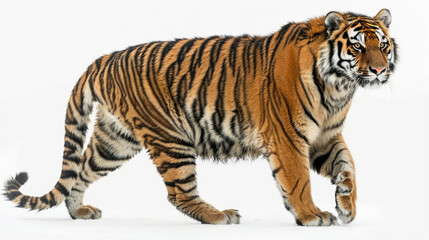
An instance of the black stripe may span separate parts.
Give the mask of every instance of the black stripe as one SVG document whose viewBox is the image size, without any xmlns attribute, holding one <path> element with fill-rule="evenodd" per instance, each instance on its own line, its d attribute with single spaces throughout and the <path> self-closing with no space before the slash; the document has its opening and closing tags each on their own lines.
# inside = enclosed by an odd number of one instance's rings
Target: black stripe
<svg viewBox="0 0 429 240">
<path fill-rule="evenodd" d="M 244 79 L 242 79 L 240 74 L 238 71 L 236 81 L 234 87 L 234 99 L 236 111 L 237 120 L 238 124 L 238 128 L 237 134 L 243 137 L 243 135 L 239 134 L 239 133 L 243 132 L 243 128 L 242 130 L 243 125 L 242 123 L 244 119 L 244 115 L 242 107 L 242 102 L 241 104 L 240 97 L 241 93 L 244 89 L 241 88 L 241 81 L 244 81 Z"/>
<path fill-rule="evenodd" d="M 69 161 L 73 162 L 77 164 L 80 164 L 81 159 L 80 157 L 66 156 L 67 155 L 63 156 L 64 161 Z"/>
<path fill-rule="evenodd" d="M 305 94 L 307 100 L 311 107 L 313 108 L 312 102 L 311 102 L 308 94 L 303 82 L 302 77 L 302 73 L 300 67 L 300 56 L 302 47 L 300 47 L 298 51 L 298 66 L 299 78 L 300 84 Z"/>
<path fill-rule="evenodd" d="M 165 72 L 165 77 L 164 77 L 167 83 L 167 85 L 171 87 L 173 85 L 172 82 L 173 82 L 175 78 L 178 73 L 177 71 L 176 73 L 176 63 L 174 62 L 168 66 Z"/>
<path fill-rule="evenodd" d="M 97 78 L 99 83 L 100 91 L 102 99 L 108 99 L 106 95 L 104 94 L 106 93 L 104 84 L 106 79 L 107 79 L 108 70 L 110 70 L 110 67 L 112 59 L 113 59 L 118 52 L 114 52 L 109 55 L 104 56 L 103 58 L 107 58 L 103 68 L 102 69 L 99 74 L 99 77 Z"/>
<path fill-rule="evenodd" d="M 166 172 L 171 168 L 177 169 L 183 166 L 191 165 L 195 165 L 195 162 L 188 161 L 184 161 L 184 162 L 171 163 L 167 162 L 163 162 L 159 168 L 158 166 L 158 171 L 161 175 L 162 174 Z"/>
<path fill-rule="evenodd" d="M 314 159 L 313 163 L 313 167 L 319 174 L 322 166 L 330 156 L 332 152 L 336 145 L 340 143 L 341 142 L 335 142 L 337 143 L 333 144 L 329 151 L 327 153 L 320 156 L 315 159 Z"/>
<path fill-rule="evenodd" d="M 72 157 L 74 156 L 68 156 L 64 155 L 63 158 L 65 161 L 69 161 L 73 162 L 77 164 L 80 164 L 81 160 L 81 158 L 76 156 Z"/>
<path fill-rule="evenodd" d="M 269 66 L 272 66 L 274 60 L 274 56 L 276 53 L 278 47 L 282 41 L 285 34 L 291 27 L 296 28 L 297 26 L 295 24 L 291 23 L 288 24 L 282 27 L 278 34 L 276 39 L 276 43 L 273 50 L 271 55 L 270 57 L 270 61 Z M 294 29 L 290 30 L 293 31 L 293 30 Z M 267 52 L 268 54 L 268 51 Z"/>
<path fill-rule="evenodd" d="M 81 106 L 76 103 L 76 98 L 78 97 L 77 94 L 78 90 L 78 86 L 82 80 L 82 78 L 80 78 L 78 82 L 73 89 L 72 92 L 73 97 L 72 98 L 72 103 L 74 104 L 75 108 L 81 116 L 84 116 L 83 109 L 82 111 Z M 83 74 L 86 75 L 86 73 Z"/>
<path fill-rule="evenodd" d="M 348 162 L 344 160 L 340 160 L 336 162 L 334 166 L 336 166 L 340 164 L 341 163 L 349 164 L 348 163 Z"/>
<path fill-rule="evenodd" d="M 34 210 L 36 207 L 38 202 L 38 198 L 36 197 L 31 197 L 30 200 L 30 205 L 32 210 Z"/>
<path fill-rule="evenodd" d="M 196 189 L 197 188 L 196 184 L 195 186 L 188 189 L 189 190 L 184 190 L 184 189 L 177 185 L 176 188 L 177 186 L 177 190 L 178 188 L 181 192 L 187 194 L 185 193 L 189 193 Z"/>
<path fill-rule="evenodd" d="M 88 161 L 88 165 L 90 166 L 91 170 L 95 172 L 104 171 L 111 171 L 115 170 L 121 166 L 119 165 L 120 166 L 110 167 L 102 167 L 97 165 L 95 161 L 94 155 L 92 155 Z"/>
<path fill-rule="evenodd" d="M 40 199 L 43 203 L 48 205 L 49 203 L 49 201 L 47 199 L 47 195 L 45 195 L 40 198 Z"/>
<path fill-rule="evenodd" d="M 78 189 L 73 187 L 71 190 L 72 191 L 78 192 L 80 193 L 84 192 Z"/>
<path fill-rule="evenodd" d="M 331 175 L 334 169 L 334 164 L 336 161 L 336 160 L 340 154 L 342 152 L 346 150 L 347 149 L 343 148 L 339 150 L 336 154 L 334 158 L 331 163 L 331 169 L 329 175 Z"/>
<path fill-rule="evenodd" d="M 251 62 L 250 54 L 251 52 L 251 44 L 248 44 L 247 42 L 246 47 L 247 45 L 246 50 L 247 50 L 246 52 L 245 59 L 246 57 L 246 62 L 249 68 L 249 70 L 252 69 Z M 257 69 L 253 69 L 254 71 Z"/>
<path fill-rule="evenodd" d="M 238 37 L 234 39 L 230 46 L 229 53 L 229 66 L 231 67 L 232 71 L 232 75 L 235 76 L 236 67 L 236 63 L 237 51 L 239 42 L 241 39 L 242 38 Z"/>
<path fill-rule="evenodd" d="M 176 187 L 175 182 L 170 182 L 164 181 L 165 185 L 169 187 L 175 187 L 175 185 Z"/>
<path fill-rule="evenodd" d="M 298 179 L 295 184 L 295 185 L 289 194 L 289 195 L 293 195 L 293 194 L 297 187 L 300 180 L 301 179 Z"/>
<path fill-rule="evenodd" d="M 161 168 L 179 168 L 186 165 L 195 165 L 195 162 L 193 161 L 185 161 L 183 162 L 175 162 L 177 163 L 164 162 L 162 163 Z"/>
<path fill-rule="evenodd" d="M 72 111 L 70 103 L 68 103 L 68 106 L 66 111 L 66 115 L 65 124 L 68 125 L 77 125 L 78 123 L 73 114 Z"/>
<path fill-rule="evenodd" d="M 49 193 L 50 198 L 49 203 L 50 207 L 52 207 L 56 205 L 56 202 L 53 194 L 52 191 L 50 192 Z"/>
<path fill-rule="evenodd" d="M 25 195 L 21 197 L 20 202 L 18 206 L 19 207 L 23 208 L 23 206 L 24 208 L 29 199 L 29 196 L 25 196 Z"/>
<path fill-rule="evenodd" d="M 82 172 L 79 174 L 79 178 L 86 183 L 91 184 L 89 183 L 93 183 L 92 182 L 83 177 Z"/>
<path fill-rule="evenodd" d="M 94 133 L 95 138 L 96 138 L 99 143 L 98 145 L 97 143 L 97 147 L 99 145 L 104 147 L 105 148 L 113 149 L 114 147 L 111 143 L 104 139 L 103 138 L 102 136 L 96 133 Z M 104 133 L 108 136 L 110 137 L 112 134 L 108 132 L 102 131 Z M 114 138 L 113 140 L 115 140 Z M 109 150 L 108 152 L 110 152 Z"/>
<path fill-rule="evenodd" d="M 123 156 L 119 157 L 114 154 L 113 149 L 104 147 L 104 145 L 100 144 L 96 144 L 95 147 L 97 152 L 99 156 L 105 160 L 116 161 L 122 161 L 130 159 L 133 156 Z"/>
<path fill-rule="evenodd" d="M 61 175 L 61 177 L 59 178 L 64 179 L 71 178 L 76 179 L 78 175 L 77 174 L 74 170 L 62 170 Z"/>
<path fill-rule="evenodd" d="M 8 191 L 4 194 L 8 199 L 8 200 L 12 201 L 17 198 L 17 197 L 22 195 L 22 193 L 21 193 L 17 190 L 11 190 L 13 191 Z"/>
<path fill-rule="evenodd" d="M 253 78 L 256 78 L 257 68 L 257 58 L 259 54 L 257 53 L 258 47 L 257 43 L 257 39 L 253 38 L 251 44 L 249 45 L 253 46 L 252 51 L 252 57 L 253 55 L 252 59 L 253 65 L 252 67 L 253 71 L 254 75 L 253 73 Z"/>
<path fill-rule="evenodd" d="M 313 61 L 312 76 L 314 83 L 316 86 L 320 96 L 320 101 L 322 105 L 326 110 L 330 111 L 330 109 L 326 104 L 324 96 L 324 87 L 323 82 L 319 77 L 316 65 L 317 65 L 317 61 L 314 55 L 313 57 Z"/>
<path fill-rule="evenodd" d="M 332 59 L 334 55 L 334 42 L 333 40 L 329 40 L 328 42 L 329 46 L 329 51 L 330 49 L 329 56 L 329 63 L 332 63 Z"/>
<path fill-rule="evenodd" d="M 178 66 L 178 72 L 180 72 L 182 63 L 185 59 L 186 58 L 186 54 L 191 50 L 193 45 L 196 40 L 197 39 L 189 39 L 191 40 L 187 40 L 187 41 L 180 49 L 178 53 L 176 61 Z"/>
<path fill-rule="evenodd" d="M 101 57 L 97 59 L 96 59 L 94 63 L 95 63 L 95 65 L 96 69 L 99 69 L 101 64 L 102 57 Z"/>
<path fill-rule="evenodd" d="M 152 139 L 149 144 L 153 147 L 155 147 L 159 148 L 158 150 L 165 153 L 166 152 L 174 150 L 179 151 L 188 151 L 188 149 L 186 148 L 181 148 L 180 149 L 181 145 L 177 145 L 174 147 L 169 146 L 165 146 L 161 144 L 153 142 L 156 140 L 158 142 L 163 143 L 167 143 L 168 145 L 168 142 L 163 141 L 163 139 L 156 138 L 152 136 L 148 135 L 150 134 L 146 134 L 142 137 L 148 137 L 146 136 L 152 137 L 153 141 Z M 179 142 L 178 144 L 180 144 Z"/>
<path fill-rule="evenodd" d="M 340 68 L 341 68 L 345 71 L 347 71 L 347 69 L 343 66 L 342 65 L 343 62 L 347 62 L 351 67 L 351 64 L 352 60 L 349 60 L 343 59 L 341 55 L 343 44 L 341 41 L 338 41 L 337 45 L 338 51 L 338 55 L 337 53 L 339 60 L 336 65 Z"/>
<path fill-rule="evenodd" d="M 85 87 L 88 80 L 89 74 L 89 73 L 87 70 L 84 75 L 85 77 L 84 81 L 81 85 L 80 93 L 81 99 L 80 98 L 81 104 L 81 106 L 80 106 L 82 110 L 83 116 L 88 115 L 92 112 L 92 103 L 90 103 L 90 105 L 88 107 L 89 112 L 86 112 L 84 109 L 84 96 L 85 98 L 84 91 L 84 87 Z"/>
<path fill-rule="evenodd" d="M 217 89 L 218 92 L 216 101 L 215 106 L 216 107 L 215 111 L 212 116 L 214 130 L 220 135 L 225 138 L 227 136 L 223 136 L 222 129 L 222 124 L 224 120 L 225 115 L 224 104 L 224 96 L 226 77 L 226 66 L 225 61 L 224 59 L 222 66 L 221 74 L 218 80 Z"/>
<path fill-rule="evenodd" d="M 297 91 L 296 86 L 295 84 L 295 88 L 298 99 L 300 103 L 304 110 L 304 112 L 309 119 L 310 117 L 310 120 L 314 122 L 316 125 L 317 126 L 319 127 L 319 124 L 312 115 L 311 113 L 306 107 L 302 101 L 302 100 L 298 92 Z"/>
<path fill-rule="evenodd" d="M 114 127 L 114 123 L 108 124 L 107 124 L 104 122 L 99 121 L 97 124 L 98 125 L 100 130 L 107 135 L 110 139 L 114 140 L 118 139 L 116 138 L 118 137 L 126 141 L 135 145 L 139 145 L 140 147 L 140 143 L 135 137 L 135 136 L 129 133 L 125 133 L 120 130 L 116 130 Z"/>
<path fill-rule="evenodd" d="M 190 174 L 189 176 L 183 179 L 181 179 L 175 180 L 175 183 L 178 184 L 183 184 L 191 182 L 195 180 L 195 174 Z"/>
<path fill-rule="evenodd" d="M 253 127 L 252 122 L 253 124 L 253 119 L 251 113 L 248 102 L 247 102 L 248 100 L 247 91 L 244 90 L 248 88 L 247 87 L 246 83 L 247 83 L 245 75 L 242 76 L 241 86 L 242 92 L 241 90 L 242 96 L 243 96 L 241 105 L 245 108 L 247 116 L 247 121 L 250 125 L 250 127 Z M 244 127 L 243 125 L 242 127 Z"/>
<path fill-rule="evenodd" d="M 176 89 L 177 93 L 176 95 L 177 99 L 177 103 L 181 106 L 185 106 L 185 103 L 186 95 L 188 91 L 188 82 L 187 78 L 188 74 L 187 73 L 181 76 L 177 84 L 177 88 Z M 177 104 L 175 104 L 175 108 L 177 109 Z"/>
<path fill-rule="evenodd" d="M 324 128 L 323 131 L 327 131 L 332 130 L 338 128 L 342 126 L 345 120 L 345 118 L 342 119 L 342 120 L 335 124 Z"/>
<path fill-rule="evenodd" d="M 283 26 L 280 30 L 278 35 L 277 36 L 276 40 L 279 41 L 276 43 L 280 43 L 282 40 L 284 36 L 289 29 L 293 24 L 294 23 L 288 23 L 287 25 Z M 285 42 L 285 46 L 287 44 L 288 40 L 291 36 L 291 34 L 288 34 Z M 294 28 L 296 27 L 295 25 Z"/>
<path fill-rule="evenodd" d="M 93 70 L 91 74 L 91 78 L 89 82 L 89 85 L 91 92 L 92 97 L 97 101 L 101 103 L 102 103 L 102 102 L 99 97 L 95 92 L 93 84 L 94 84 L 93 81 L 94 83 L 94 78 L 92 78 L 92 76 L 98 74 L 99 70 L 98 72 L 99 69 L 95 69 L 97 70 Z"/>
<path fill-rule="evenodd" d="M 71 155 L 73 153 L 77 150 L 77 147 L 75 145 L 68 141 L 67 140 L 64 144 L 64 147 L 69 149 L 71 150 L 66 152 L 70 154 L 64 154 L 67 155 Z"/>
<path fill-rule="evenodd" d="M 283 125 L 281 120 L 277 114 L 273 114 L 273 115 L 277 121 L 280 125 L 282 129 L 282 131 L 287 138 L 292 147 L 297 151 L 300 155 L 305 156 L 296 146 L 294 143 L 294 142 L 287 133 L 285 126 Z M 269 101 L 270 104 L 273 105 L 272 101 Z M 272 106 L 273 108 L 275 107 L 273 106 Z"/>
<path fill-rule="evenodd" d="M 203 41 L 199 47 L 198 56 L 197 60 L 196 58 L 196 62 L 200 67 L 202 63 L 202 57 L 204 53 L 205 48 L 208 43 L 209 42 L 214 39 L 219 38 L 218 36 L 213 36 L 208 38 L 207 38 Z"/>
<path fill-rule="evenodd" d="M 66 128 L 65 129 L 66 132 L 65 137 L 66 137 L 78 144 L 78 145 L 82 147 L 83 145 L 83 139 L 80 137 L 76 135 L 70 131 Z"/>
<path fill-rule="evenodd" d="M 268 62 L 269 58 L 269 47 L 270 47 L 273 36 L 274 35 L 271 35 L 267 37 L 264 42 L 264 47 L 265 47 L 263 52 L 265 55 L 265 61 Z"/>
<path fill-rule="evenodd" d="M 210 66 L 207 71 L 206 71 L 201 84 L 198 90 L 198 98 L 195 99 L 198 105 L 198 111 L 199 115 L 196 119 L 197 123 L 204 115 L 204 111 L 207 103 L 207 90 L 209 83 L 209 79 L 211 79 L 212 72 L 211 74 L 210 71 L 211 73 Z"/>
<path fill-rule="evenodd" d="M 189 68 L 187 72 L 189 72 L 190 79 L 189 84 L 189 88 L 191 88 L 193 84 L 195 78 L 197 65 L 196 58 L 197 58 L 198 50 L 195 50 L 192 55 L 190 61 Z"/>
<path fill-rule="evenodd" d="M 275 169 L 272 171 L 272 175 L 275 179 L 276 174 L 280 171 L 281 168 L 280 167 Z"/>
<path fill-rule="evenodd" d="M 164 153 L 170 157 L 176 159 L 188 159 L 186 158 L 194 159 L 195 157 L 194 155 L 181 153 L 179 152 L 169 151 L 168 149 L 164 149 L 163 153 Z"/>
<path fill-rule="evenodd" d="M 299 33 L 300 33 L 302 29 L 300 25 L 298 23 L 296 27 L 292 30 L 290 30 L 295 32 L 288 34 L 288 36 L 284 44 L 284 47 L 288 44 L 294 40 L 296 40 L 296 38 L 298 34 Z"/>
<path fill-rule="evenodd" d="M 242 52 L 241 57 L 242 63 L 241 65 L 243 70 L 243 74 L 244 78 L 246 78 L 246 74 L 248 71 L 248 64 L 246 60 L 247 60 L 246 55 L 247 50 L 248 52 L 248 46 L 247 44 L 242 47 Z"/>
<path fill-rule="evenodd" d="M 175 45 L 175 44 L 179 42 L 178 40 L 174 41 L 170 41 L 163 47 L 159 61 L 158 72 L 159 72 L 162 66 L 163 61 L 165 57 L 172 49 Z"/>
<path fill-rule="evenodd" d="M 69 192 L 60 182 L 57 182 L 56 186 L 55 184 L 55 189 L 56 189 L 62 194 L 67 197 L 67 195 L 68 197 L 70 193 Z"/>
<path fill-rule="evenodd" d="M 218 38 L 212 46 L 210 50 L 209 60 L 211 69 L 214 69 L 217 62 L 218 62 L 221 50 L 222 50 L 222 47 L 227 40 L 226 38 Z"/>
<path fill-rule="evenodd" d="M 303 184 L 302 190 L 300 194 L 300 198 L 301 202 L 303 201 L 302 197 L 306 187 L 307 187 L 307 186 L 309 182 L 309 180 L 307 180 L 304 185 Z"/>
<path fill-rule="evenodd" d="M 290 109 L 290 108 L 286 99 L 284 96 L 282 96 L 284 101 L 285 102 L 288 114 L 290 123 L 291 123 L 292 127 L 297 135 L 303 139 L 308 145 L 309 143 L 309 141 L 306 136 L 297 129 L 293 120 L 292 115 Z"/>
</svg>

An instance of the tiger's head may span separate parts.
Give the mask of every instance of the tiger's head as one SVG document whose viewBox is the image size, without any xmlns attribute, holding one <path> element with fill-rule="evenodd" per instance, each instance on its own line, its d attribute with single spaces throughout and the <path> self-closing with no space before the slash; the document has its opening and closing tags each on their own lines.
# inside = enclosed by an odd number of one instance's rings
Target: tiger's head
<svg viewBox="0 0 429 240">
<path fill-rule="evenodd" d="M 382 9 L 374 18 L 350 13 L 343 14 L 336 12 L 331 12 L 327 14 L 324 20 L 325 24 L 327 41 L 321 47 L 319 52 L 318 69 L 320 76 L 327 82 L 337 86 L 347 84 L 357 84 L 363 87 L 370 86 L 377 86 L 386 83 L 394 69 L 396 60 L 396 45 L 393 39 L 388 36 L 388 29 L 392 19 L 390 12 L 386 9 Z"/>
</svg>

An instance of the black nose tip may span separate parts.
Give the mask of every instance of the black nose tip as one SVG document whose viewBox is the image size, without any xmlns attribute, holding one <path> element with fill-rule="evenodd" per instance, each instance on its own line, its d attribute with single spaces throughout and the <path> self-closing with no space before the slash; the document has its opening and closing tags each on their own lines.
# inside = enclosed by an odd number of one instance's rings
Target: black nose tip
<svg viewBox="0 0 429 240">
<path fill-rule="evenodd" d="M 386 69 L 386 67 L 373 67 L 369 66 L 369 70 L 373 73 L 377 75 L 379 75 L 385 71 Z"/>
</svg>

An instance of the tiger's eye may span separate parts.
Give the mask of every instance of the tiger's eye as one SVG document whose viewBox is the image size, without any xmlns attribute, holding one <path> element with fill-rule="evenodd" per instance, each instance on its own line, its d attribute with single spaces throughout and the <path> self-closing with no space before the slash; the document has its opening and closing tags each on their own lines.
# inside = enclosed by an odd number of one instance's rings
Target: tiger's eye
<svg viewBox="0 0 429 240">
<path fill-rule="evenodd" d="M 385 43 L 383 42 L 380 43 L 380 48 L 384 48 L 385 47 Z"/>
<path fill-rule="evenodd" d="M 361 48 L 361 44 L 360 43 L 356 43 L 352 46 L 356 49 L 359 50 Z"/>
</svg>

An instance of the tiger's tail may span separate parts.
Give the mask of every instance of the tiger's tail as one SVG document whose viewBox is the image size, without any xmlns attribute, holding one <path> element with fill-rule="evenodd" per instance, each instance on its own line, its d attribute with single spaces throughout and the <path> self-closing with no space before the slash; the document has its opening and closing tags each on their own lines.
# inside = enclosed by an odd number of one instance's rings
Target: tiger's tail
<svg viewBox="0 0 429 240">
<path fill-rule="evenodd" d="M 52 190 L 48 193 L 40 197 L 29 196 L 24 194 L 19 191 L 20 187 L 28 180 L 28 176 L 26 172 L 22 172 L 13 177 L 5 183 L 4 195 L 9 200 L 17 204 L 17 207 L 25 208 L 33 210 L 44 210 L 58 205 L 63 202 L 70 192 L 80 172 L 82 162 L 81 157 L 82 153 L 91 112 L 93 107 L 93 103 L 97 98 L 93 90 L 93 81 L 92 76 L 95 76 L 94 72 L 97 71 L 97 64 L 93 63 L 79 80 L 74 88 L 69 100 L 66 116 L 65 125 L 65 131 L 64 150 L 62 168 L 60 178 Z"/>
</svg>

